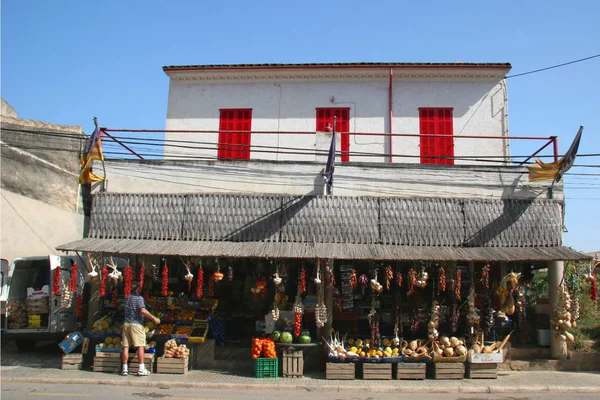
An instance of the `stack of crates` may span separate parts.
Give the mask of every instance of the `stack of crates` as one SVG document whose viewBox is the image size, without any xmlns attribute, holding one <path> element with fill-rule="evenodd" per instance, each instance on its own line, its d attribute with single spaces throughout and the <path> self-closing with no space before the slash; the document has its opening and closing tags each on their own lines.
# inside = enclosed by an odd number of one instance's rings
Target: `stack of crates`
<svg viewBox="0 0 600 400">
<path fill-rule="evenodd" d="M 39 315 L 29 315 L 28 318 L 28 324 L 29 328 L 40 328 L 41 326 L 41 315 L 37 314 Z"/>
</svg>

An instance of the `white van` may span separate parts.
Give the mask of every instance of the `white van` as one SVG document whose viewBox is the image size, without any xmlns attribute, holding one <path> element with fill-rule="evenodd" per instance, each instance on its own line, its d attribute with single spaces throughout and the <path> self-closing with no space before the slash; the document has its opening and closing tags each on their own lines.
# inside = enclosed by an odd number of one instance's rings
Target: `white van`
<svg viewBox="0 0 600 400">
<path fill-rule="evenodd" d="M 6 310 L 2 312 L 5 317 L 2 335 L 3 340 L 15 339 L 20 350 L 33 348 L 38 340 L 61 340 L 67 334 L 77 329 L 75 310 L 76 302 L 74 295 L 70 307 L 62 307 L 60 300 L 61 295 L 52 295 L 53 278 L 55 269 L 60 266 L 61 270 L 60 277 L 64 285 L 69 285 L 72 265 L 78 263 L 78 294 L 82 291 L 88 270 L 88 262 L 86 257 L 48 255 L 50 256 L 26 257 L 15 259 L 8 270 L 8 282 L 3 282 L 2 295 L 6 295 Z M 35 304 L 44 304 L 38 309 L 43 311 L 34 316 L 28 315 L 28 306 L 43 297 L 43 301 Z M 30 322 L 33 317 L 35 322 Z M 3 275 L 5 281 L 7 276 Z"/>
</svg>

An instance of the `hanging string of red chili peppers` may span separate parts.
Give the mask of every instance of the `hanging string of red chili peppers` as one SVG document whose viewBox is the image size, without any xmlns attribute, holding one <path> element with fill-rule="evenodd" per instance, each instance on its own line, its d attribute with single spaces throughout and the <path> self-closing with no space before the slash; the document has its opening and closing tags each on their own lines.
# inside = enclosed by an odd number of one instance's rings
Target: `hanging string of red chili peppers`
<svg viewBox="0 0 600 400">
<path fill-rule="evenodd" d="M 301 314 L 295 313 L 294 315 L 295 319 L 294 328 L 294 335 L 297 337 L 299 337 L 301 333 L 301 318 L 302 318 Z"/>
<path fill-rule="evenodd" d="M 301 270 L 299 284 L 299 290 L 301 295 L 302 295 L 306 294 L 307 290 L 306 273 L 304 266 Z"/>
<path fill-rule="evenodd" d="M 162 297 L 167 297 L 169 293 L 168 292 L 168 268 L 165 261 L 165 264 L 162 269 L 161 293 Z"/>
<path fill-rule="evenodd" d="M 387 268 L 386 266 L 385 275 L 385 284 L 386 290 L 390 291 L 391 283 L 393 281 L 394 275 L 391 265 L 390 267 L 389 264 Z"/>
<path fill-rule="evenodd" d="M 118 292 L 116 284 L 112 287 L 112 293 L 111 306 L 113 307 L 117 307 L 118 303 Z"/>
<path fill-rule="evenodd" d="M 412 268 L 411 267 L 407 274 L 408 284 L 407 282 L 408 288 L 408 295 L 411 295 L 415 293 L 414 289 L 416 284 L 417 278 L 417 272 Z"/>
<path fill-rule="evenodd" d="M 145 275 L 146 267 L 144 262 L 142 262 L 139 273 L 139 287 L 142 288 L 143 288 Z"/>
<path fill-rule="evenodd" d="M 455 297 L 457 301 L 460 301 L 461 297 L 462 274 L 462 271 L 459 269 L 457 269 L 456 273 L 455 292 Z"/>
<path fill-rule="evenodd" d="M 208 287 L 208 295 L 209 297 L 213 297 L 214 295 L 214 288 L 215 282 L 214 278 L 210 277 Z"/>
<path fill-rule="evenodd" d="M 438 279 L 437 292 L 438 296 L 441 293 L 446 291 L 446 275 L 445 270 L 442 265 L 439 270 Z"/>
<path fill-rule="evenodd" d="M 60 291 L 61 267 L 57 267 L 54 271 L 53 281 L 52 294 L 54 295 L 58 295 Z"/>
<path fill-rule="evenodd" d="M 124 296 L 126 297 L 131 295 L 132 277 L 132 268 L 128 265 L 127 265 L 124 270 L 124 280 L 125 278 L 124 287 Z"/>
<path fill-rule="evenodd" d="M 398 287 L 402 287 L 403 279 L 402 275 L 400 270 L 399 269 L 396 273 L 396 282 L 398 286 Z"/>
<path fill-rule="evenodd" d="M 76 317 L 79 318 L 82 316 L 83 304 L 83 295 L 79 294 L 76 297 L 76 307 L 75 309 Z"/>
<path fill-rule="evenodd" d="M 202 267 L 200 265 L 197 275 L 196 298 L 200 299 L 203 297 L 204 291 L 204 271 Z"/>
<path fill-rule="evenodd" d="M 100 297 L 104 297 L 106 294 L 106 279 L 108 275 L 108 266 L 104 265 L 101 272 L 100 277 Z"/>
<path fill-rule="evenodd" d="M 349 282 L 352 289 L 356 289 L 358 286 L 358 279 L 355 268 L 353 269 L 351 273 L 350 282 Z"/>
<path fill-rule="evenodd" d="M 489 290 L 489 282 L 490 268 L 489 264 L 486 264 L 482 269 L 480 282 L 482 283 L 483 287 L 487 290 Z"/>
<path fill-rule="evenodd" d="M 71 268 L 70 283 L 70 289 L 71 293 L 75 293 L 77 289 L 77 283 L 78 265 L 77 263 L 73 263 Z"/>
</svg>

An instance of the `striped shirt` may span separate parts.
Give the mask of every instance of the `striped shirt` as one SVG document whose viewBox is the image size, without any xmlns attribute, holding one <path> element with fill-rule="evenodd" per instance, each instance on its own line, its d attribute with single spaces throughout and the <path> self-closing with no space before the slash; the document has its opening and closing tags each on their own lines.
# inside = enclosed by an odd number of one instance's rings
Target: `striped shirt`
<svg viewBox="0 0 600 400">
<path fill-rule="evenodd" d="M 143 325 L 143 316 L 139 309 L 145 308 L 145 304 L 144 300 L 142 296 L 133 294 L 125 298 L 125 322 L 130 323 Z"/>
</svg>

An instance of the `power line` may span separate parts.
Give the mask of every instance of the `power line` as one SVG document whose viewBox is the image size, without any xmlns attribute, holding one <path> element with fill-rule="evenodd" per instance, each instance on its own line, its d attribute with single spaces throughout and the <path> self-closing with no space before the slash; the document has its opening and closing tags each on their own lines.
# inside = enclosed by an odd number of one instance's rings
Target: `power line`
<svg viewBox="0 0 600 400">
<path fill-rule="evenodd" d="M 600 57 L 600 53 L 592 56 L 560 64 L 535 70 L 530 71 L 523 73 L 512 75 L 505 77 L 507 79 L 531 74 L 544 71 L 561 67 L 585 61 L 599 57 Z"/>
</svg>

